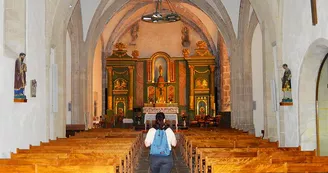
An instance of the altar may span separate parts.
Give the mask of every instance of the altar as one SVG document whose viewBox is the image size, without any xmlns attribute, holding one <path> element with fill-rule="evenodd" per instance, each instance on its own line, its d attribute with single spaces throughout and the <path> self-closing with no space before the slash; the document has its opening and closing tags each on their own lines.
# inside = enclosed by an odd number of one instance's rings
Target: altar
<svg viewBox="0 0 328 173">
<path fill-rule="evenodd" d="M 144 122 L 145 126 L 145 130 L 147 130 L 147 125 L 146 121 L 148 120 L 153 121 L 151 120 L 156 120 L 156 114 L 159 112 L 163 112 L 165 115 L 165 119 L 168 120 L 175 120 L 176 130 L 177 132 L 178 128 L 178 118 L 177 114 L 179 113 L 179 108 L 177 107 L 143 107 L 143 113 L 145 113 Z"/>
<path fill-rule="evenodd" d="M 215 115 L 216 106 L 215 101 L 215 57 L 211 54 L 204 41 L 197 42 L 194 55 L 190 55 L 190 49 L 182 49 L 182 57 L 171 57 L 168 53 L 162 52 L 155 52 L 149 57 L 139 58 L 139 52 L 135 49 L 130 56 L 127 52 L 126 45 L 122 43 L 116 43 L 115 46 L 117 50 L 113 50 L 112 54 L 106 58 L 107 80 L 107 100 L 105 104 L 107 107 L 107 119 L 120 118 L 129 118 L 139 125 L 143 118 L 145 123 L 150 120 L 151 121 L 155 120 L 155 114 L 162 111 L 165 115 L 167 120 L 174 120 L 176 125 L 178 124 L 178 114 L 188 116 L 187 121 L 196 119 L 200 116 L 207 115 Z M 143 129 L 143 125 L 141 125 L 140 129 Z"/>
<path fill-rule="evenodd" d="M 165 114 L 165 120 L 175 120 L 176 131 L 178 131 L 178 118 L 177 114 Z M 147 130 L 147 125 L 146 121 L 149 120 L 151 121 L 156 119 L 156 114 L 150 114 L 146 113 L 145 115 L 144 122 L 145 126 L 145 130 Z"/>
</svg>

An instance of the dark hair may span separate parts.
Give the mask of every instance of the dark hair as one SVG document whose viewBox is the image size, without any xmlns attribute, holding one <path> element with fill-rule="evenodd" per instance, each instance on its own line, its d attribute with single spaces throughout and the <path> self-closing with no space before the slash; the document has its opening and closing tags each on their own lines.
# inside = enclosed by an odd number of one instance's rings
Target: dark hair
<svg viewBox="0 0 328 173">
<path fill-rule="evenodd" d="M 167 128 L 167 127 L 164 122 L 165 116 L 163 112 L 158 112 L 156 115 L 156 122 L 154 128 L 157 129 L 164 130 L 162 129 L 166 130 Z"/>
<path fill-rule="evenodd" d="M 283 67 L 288 67 L 288 65 L 287 64 L 283 64 Z"/>
<path fill-rule="evenodd" d="M 19 56 L 26 56 L 26 54 L 24 53 L 20 53 Z"/>
</svg>

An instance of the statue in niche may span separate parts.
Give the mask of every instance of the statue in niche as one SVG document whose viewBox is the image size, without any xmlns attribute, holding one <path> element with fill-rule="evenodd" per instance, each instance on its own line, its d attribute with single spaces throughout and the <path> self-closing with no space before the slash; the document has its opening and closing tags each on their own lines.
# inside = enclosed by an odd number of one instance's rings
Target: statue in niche
<svg viewBox="0 0 328 173">
<path fill-rule="evenodd" d="M 130 45 L 136 45 L 136 41 L 138 37 L 139 25 L 137 22 L 136 24 L 135 24 L 132 26 L 130 31 L 131 39 Z"/>
<path fill-rule="evenodd" d="M 287 64 L 283 64 L 283 65 L 284 71 L 285 69 L 283 77 L 281 78 L 282 82 L 282 90 L 284 93 L 283 99 L 282 102 L 292 102 L 292 98 L 291 91 L 292 90 L 291 83 L 291 76 L 292 78 L 291 70 L 289 69 Z"/>
<path fill-rule="evenodd" d="M 190 45 L 189 31 L 188 27 L 185 26 L 183 27 L 181 33 L 182 31 L 182 36 L 181 38 L 182 42 L 181 42 L 183 47 L 189 47 Z"/>
<path fill-rule="evenodd" d="M 26 82 L 26 78 L 27 66 L 24 62 L 26 55 L 25 53 L 20 53 L 18 58 L 16 59 L 15 63 L 15 67 L 14 86 L 14 100 L 18 102 L 26 102 L 25 90 Z"/>
<path fill-rule="evenodd" d="M 159 65 L 159 76 L 162 76 L 163 74 L 163 69 L 161 65 Z"/>
</svg>

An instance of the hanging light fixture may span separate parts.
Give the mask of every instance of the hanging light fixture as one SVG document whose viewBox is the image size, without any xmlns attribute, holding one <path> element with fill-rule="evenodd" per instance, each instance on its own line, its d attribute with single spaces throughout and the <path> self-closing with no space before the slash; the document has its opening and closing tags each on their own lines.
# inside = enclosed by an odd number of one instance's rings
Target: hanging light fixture
<svg viewBox="0 0 328 173">
<path fill-rule="evenodd" d="M 174 11 L 172 6 L 170 0 L 166 0 L 168 4 L 170 13 L 164 12 L 163 13 L 162 4 L 162 0 L 157 0 L 156 3 L 156 8 L 154 13 L 148 14 L 142 16 L 142 21 L 144 21 L 150 23 L 165 23 L 176 22 L 181 20 L 180 16 Z"/>
</svg>

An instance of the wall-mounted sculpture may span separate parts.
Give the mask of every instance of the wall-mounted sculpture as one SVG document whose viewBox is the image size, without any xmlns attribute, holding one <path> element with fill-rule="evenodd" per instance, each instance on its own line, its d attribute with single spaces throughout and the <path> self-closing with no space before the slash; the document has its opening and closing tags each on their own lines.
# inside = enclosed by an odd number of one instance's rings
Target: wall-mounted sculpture
<svg viewBox="0 0 328 173">
<path fill-rule="evenodd" d="M 138 37 L 139 27 L 139 23 L 137 23 L 132 26 L 130 31 L 131 39 L 130 45 L 136 45 L 136 41 Z"/>
<path fill-rule="evenodd" d="M 283 93 L 283 98 L 281 103 L 280 104 L 280 105 L 285 106 L 289 106 L 293 105 L 292 95 L 291 93 L 292 89 L 291 84 L 291 76 L 292 78 L 291 70 L 289 69 L 287 64 L 283 64 L 283 65 L 284 71 L 285 69 L 283 77 L 281 78 L 282 82 L 282 90 L 284 94 Z"/>
<path fill-rule="evenodd" d="M 15 64 L 14 89 L 14 102 L 27 102 L 26 95 L 25 96 L 26 78 L 27 66 L 24 61 L 26 56 L 26 54 L 24 53 L 20 53 L 18 58 L 16 59 Z"/>
<path fill-rule="evenodd" d="M 183 27 L 181 33 L 182 31 L 182 38 L 181 36 L 182 41 L 182 43 L 181 41 L 183 47 L 189 47 L 190 45 L 189 31 L 188 27 L 185 26 Z"/>
<path fill-rule="evenodd" d="M 31 80 L 31 97 L 36 97 L 37 86 L 37 82 L 36 79 L 32 79 L 34 80 Z"/>
</svg>

